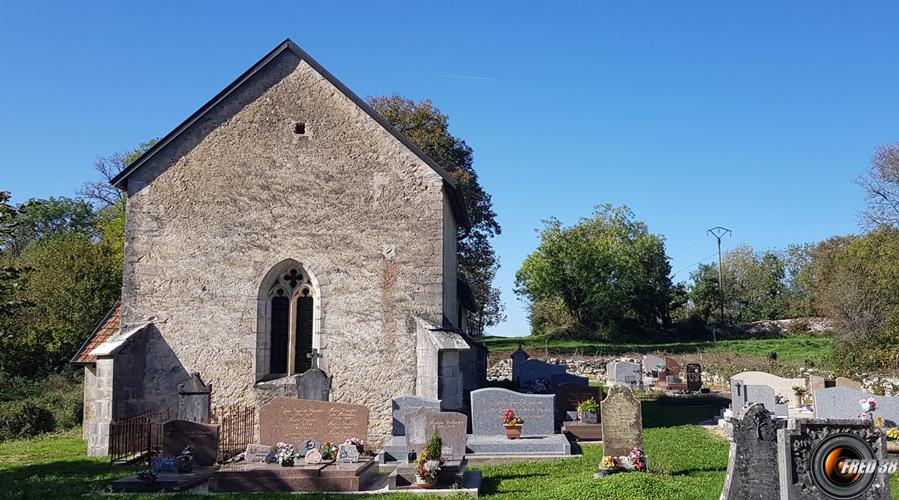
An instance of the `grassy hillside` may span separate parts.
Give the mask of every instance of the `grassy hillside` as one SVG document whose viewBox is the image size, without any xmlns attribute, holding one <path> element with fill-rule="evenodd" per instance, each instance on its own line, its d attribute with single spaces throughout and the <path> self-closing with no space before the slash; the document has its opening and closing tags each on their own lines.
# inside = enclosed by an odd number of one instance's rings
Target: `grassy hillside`
<svg viewBox="0 0 899 500">
<path fill-rule="evenodd" d="M 540 338 L 530 337 L 513 338 L 509 337 L 486 337 L 482 340 L 490 349 L 492 356 L 514 350 L 521 341 L 525 349 L 543 351 L 549 354 L 607 355 L 644 354 L 658 351 L 670 354 L 697 354 L 701 353 L 705 356 L 767 358 L 769 353 L 776 352 L 780 363 L 791 365 L 803 365 L 807 359 L 819 366 L 824 363 L 833 350 L 834 343 L 832 338 L 824 336 L 790 336 L 781 338 L 725 340 L 714 343 L 710 341 L 699 341 L 658 344 L 622 343 L 613 343 L 585 340 L 556 340 L 546 341 Z"/>
</svg>

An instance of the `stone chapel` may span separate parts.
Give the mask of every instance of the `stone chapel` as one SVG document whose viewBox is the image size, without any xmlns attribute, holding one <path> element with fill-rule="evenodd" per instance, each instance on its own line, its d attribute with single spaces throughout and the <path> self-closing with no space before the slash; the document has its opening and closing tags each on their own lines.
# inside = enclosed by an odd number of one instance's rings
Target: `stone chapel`
<svg viewBox="0 0 899 500">
<path fill-rule="evenodd" d="M 178 407 L 177 387 L 197 372 L 212 389 L 213 405 L 242 404 L 258 407 L 276 396 L 298 396 L 296 377 L 315 364 L 331 378 L 330 401 L 368 405 L 372 416 L 368 438 L 374 445 L 390 437 L 392 397 L 408 393 L 443 401 L 444 409 L 465 411 L 468 392 L 485 382 L 487 351 L 465 334 L 465 315 L 474 307 L 469 288 L 457 279 L 457 229 L 469 224 L 458 181 L 427 156 L 293 42 L 287 39 L 120 173 L 112 183 L 128 194 L 122 298 L 72 360 L 85 368 L 85 431 L 91 455 L 107 454 L 110 422 L 144 412 Z"/>
</svg>

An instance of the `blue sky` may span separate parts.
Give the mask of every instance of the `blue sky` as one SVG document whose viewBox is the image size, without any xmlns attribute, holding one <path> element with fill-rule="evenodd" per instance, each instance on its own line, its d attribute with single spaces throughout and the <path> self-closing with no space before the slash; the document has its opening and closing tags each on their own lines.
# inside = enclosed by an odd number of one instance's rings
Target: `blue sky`
<svg viewBox="0 0 899 500">
<path fill-rule="evenodd" d="M 724 248 L 746 242 L 761 250 L 858 231 L 857 214 L 864 201 L 860 189 L 851 182 L 867 165 L 876 146 L 899 140 L 899 37 L 896 33 L 899 5 L 893 2 L 716 2 L 516 2 L 394 2 L 386 6 L 370 2 L 265 2 L 245 3 L 205 2 L 7 3 L 0 18 L 0 188 L 13 192 L 14 200 L 71 194 L 90 177 L 93 159 L 165 134 L 287 36 L 293 39 L 360 96 L 398 93 L 415 99 L 430 98 L 451 118 L 451 131 L 472 145 L 483 184 L 493 195 L 503 234 L 494 241 L 502 263 L 498 280 L 510 319 L 491 333 L 519 336 L 528 332 L 525 307 L 512 293 L 515 270 L 535 246 L 540 220 L 555 216 L 570 224 L 601 203 L 628 204 L 652 231 L 665 235 L 676 279 L 686 280 L 693 264 L 714 254 L 714 242 L 704 230 L 721 224 L 734 230 Z"/>
</svg>

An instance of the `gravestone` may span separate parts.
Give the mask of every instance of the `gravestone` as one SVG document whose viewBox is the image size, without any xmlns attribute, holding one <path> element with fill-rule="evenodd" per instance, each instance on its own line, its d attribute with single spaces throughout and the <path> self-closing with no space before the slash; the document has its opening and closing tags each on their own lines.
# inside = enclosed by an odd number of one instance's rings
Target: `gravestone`
<svg viewBox="0 0 899 500">
<path fill-rule="evenodd" d="M 305 464 L 312 465 L 319 464 L 323 461 L 322 453 L 317 449 L 310 449 L 305 452 L 304 459 Z"/>
<path fill-rule="evenodd" d="M 651 354 L 643 356 L 643 366 L 644 374 L 653 378 L 658 378 L 659 371 L 665 368 L 665 360 L 658 356 Z"/>
<path fill-rule="evenodd" d="M 545 380 L 548 384 L 554 375 L 558 375 L 565 374 L 567 369 L 566 365 L 551 364 L 540 360 L 532 359 L 528 359 L 518 363 L 518 376 L 517 380 L 519 388 L 540 380 Z"/>
<path fill-rule="evenodd" d="M 298 377 L 297 386 L 300 398 L 308 400 L 328 401 L 331 385 L 331 378 L 323 371 L 313 366 Z"/>
<path fill-rule="evenodd" d="M 608 383 L 611 385 L 625 385 L 633 390 L 642 389 L 642 368 L 640 364 L 622 361 L 615 361 L 607 364 L 607 369 Z"/>
<path fill-rule="evenodd" d="M 735 375 L 731 378 L 743 381 L 743 385 L 752 385 L 756 386 L 763 385 L 771 387 L 775 393 L 782 396 L 787 400 L 789 405 L 793 405 L 793 386 L 806 387 L 806 382 L 804 378 L 784 378 L 769 373 L 756 371 L 747 371 Z"/>
<path fill-rule="evenodd" d="M 428 408 L 416 408 L 407 412 L 406 451 L 418 454 L 425 448 L 428 441 L 436 430 L 441 439 L 442 445 L 442 454 L 445 460 L 461 460 L 465 455 L 467 439 L 467 417 L 463 414 L 456 412 L 441 412 Z"/>
<path fill-rule="evenodd" d="M 339 448 L 337 454 L 336 463 L 355 463 L 359 461 L 360 455 L 358 449 L 355 445 L 349 444 L 342 444 Z"/>
<path fill-rule="evenodd" d="M 872 459 L 883 460 L 886 456 L 886 439 L 884 434 L 873 426 L 873 422 L 855 419 L 796 419 L 786 428 L 778 429 L 777 436 L 780 499 L 785 500 L 808 500 L 826 498 L 890 499 L 890 486 L 887 474 L 878 470 L 870 473 L 842 476 L 834 474 L 839 481 L 832 480 L 826 472 L 830 457 L 847 456 L 846 449 L 861 459 Z"/>
<path fill-rule="evenodd" d="M 596 387 L 592 387 L 575 384 L 561 384 L 556 392 L 556 408 L 559 413 L 562 420 L 575 420 L 569 412 L 576 412 L 578 404 L 589 399 L 594 399 L 598 404 L 602 398 L 601 388 Z"/>
<path fill-rule="evenodd" d="M 808 375 L 808 389 L 813 395 L 815 391 L 824 389 L 827 387 L 825 378 L 821 376 L 817 375 Z"/>
<path fill-rule="evenodd" d="M 766 385 L 757 385 L 745 384 L 744 381 L 733 378 L 731 380 L 732 406 L 734 413 L 739 413 L 744 406 L 749 403 L 761 403 L 770 411 L 778 416 L 788 417 L 788 410 L 787 406 L 776 402 L 776 394 L 773 388 Z"/>
<path fill-rule="evenodd" d="M 191 446 L 195 465 L 202 466 L 209 466 L 214 465 L 218 457 L 219 441 L 219 426 L 183 420 L 173 420 L 163 423 L 163 454 L 169 456 L 179 456 L 187 446 Z"/>
<path fill-rule="evenodd" d="M 368 433 L 369 410 L 366 406 L 360 405 L 328 402 L 312 400 L 278 398 L 260 408 L 259 417 L 260 441 L 264 444 L 272 445 L 278 442 L 298 443 L 302 440 L 311 439 L 336 443 L 342 443 L 347 439 L 355 437 L 365 439 Z"/>
<path fill-rule="evenodd" d="M 438 411 L 440 410 L 441 400 L 432 400 L 416 396 L 404 395 L 392 399 L 392 417 L 393 423 L 392 436 L 404 436 L 406 432 L 405 429 L 405 415 L 407 411 L 416 408 L 429 408 Z"/>
<path fill-rule="evenodd" d="M 701 365 L 694 363 L 686 364 L 687 384 L 687 391 L 692 392 L 699 391 L 702 386 L 702 373 Z"/>
<path fill-rule="evenodd" d="M 721 495 L 721 500 L 770 499 L 779 498 L 779 483 L 777 457 L 777 429 L 784 427 L 786 421 L 774 417 L 762 404 L 752 403 L 748 406 L 743 408 L 738 417 L 730 417 L 729 422 L 732 426 L 732 441 L 730 445 L 728 466 L 724 489 Z"/>
<path fill-rule="evenodd" d="M 872 418 L 881 417 L 884 421 L 884 425 L 890 427 L 899 426 L 899 397 L 877 396 L 867 392 L 859 391 L 846 387 L 835 387 L 817 390 L 813 393 L 816 418 L 845 419 L 857 418 L 863 413 L 859 400 L 873 398 L 877 403 L 876 409 L 872 414 Z"/>
<path fill-rule="evenodd" d="M 429 418 L 439 412 L 431 408 L 422 407 L 409 409 L 405 414 L 406 426 L 405 441 L 407 453 L 412 452 L 419 453 L 424 447 L 430 436 L 428 425 Z"/>
<path fill-rule="evenodd" d="M 641 407 L 640 403 L 634 396 L 633 392 L 626 386 L 618 385 L 609 388 L 608 394 L 601 404 L 601 409 L 603 432 L 603 454 L 613 456 L 625 456 L 635 447 L 643 447 L 643 437 Z"/>
<path fill-rule="evenodd" d="M 523 362 L 527 360 L 529 356 L 526 351 L 523 350 L 520 342 L 518 348 L 509 355 L 512 360 L 512 382 L 519 385 L 519 372 L 521 368 Z"/>
<path fill-rule="evenodd" d="M 667 375 L 678 376 L 680 375 L 681 369 L 680 364 L 674 359 L 666 356 L 664 359 L 665 363 L 665 367 L 664 369 L 667 373 Z"/>
<path fill-rule="evenodd" d="M 854 380 L 844 377 L 837 377 L 835 383 L 836 387 L 844 387 L 852 389 L 858 391 L 862 391 L 862 384 Z"/>
<path fill-rule="evenodd" d="M 525 421 L 522 430 L 523 436 L 533 436 L 554 434 L 555 428 L 555 413 L 554 406 L 555 394 L 524 394 L 500 388 L 485 388 L 476 390 L 470 392 L 471 403 L 472 435 L 505 435 L 501 416 L 506 409 L 511 408 Z"/>
<path fill-rule="evenodd" d="M 301 440 L 297 448 L 300 453 L 304 455 L 306 451 L 313 449 L 320 449 L 321 445 L 320 441 L 312 439 L 307 439 L 305 440 Z"/>
<path fill-rule="evenodd" d="M 187 382 L 178 385 L 179 402 L 178 411 L 178 419 L 185 420 L 202 423 L 208 423 L 210 419 L 211 386 L 204 384 L 199 374 L 200 373 L 194 372 Z"/>
<path fill-rule="evenodd" d="M 558 373 L 551 376 L 549 383 L 550 392 L 557 392 L 559 387 L 564 384 L 572 384 L 584 386 L 589 386 L 589 379 L 585 377 L 580 376 L 565 372 L 566 373 Z"/>
<path fill-rule="evenodd" d="M 435 429 L 441 438 L 442 446 L 441 454 L 445 460 L 454 461 L 462 460 L 465 456 L 467 443 L 467 433 L 468 417 L 462 413 L 454 412 L 438 412 L 429 416 L 428 423 L 428 432 L 429 436 Z"/>
<path fill-rule="evenodd" d="M 266 463 L 266 458 L 272 450 L 271 446 L 259 444 L 248 444 L 244 456 L 244 460 L 251 463 Z"/>
</svg>

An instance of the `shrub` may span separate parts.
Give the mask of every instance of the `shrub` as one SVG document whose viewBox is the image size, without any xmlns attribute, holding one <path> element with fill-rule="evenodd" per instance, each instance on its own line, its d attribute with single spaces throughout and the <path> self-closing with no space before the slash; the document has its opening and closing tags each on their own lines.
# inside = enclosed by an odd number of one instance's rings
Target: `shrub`
<svg viewBox="0 0 899 500">
<path fill-rule="evenodd" d="M 27 437 L 54 430 L 55 426 L 54 415 L 47 409 L 31 399 L 22 401 L 0 403 L 0 440 L 22 437 Z"/>
</svg>

